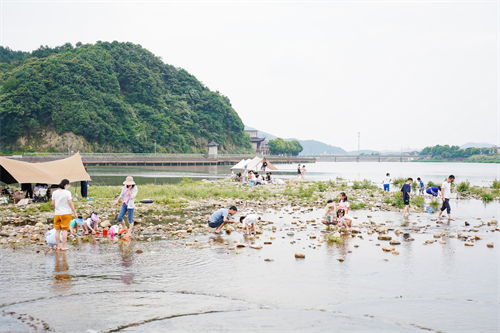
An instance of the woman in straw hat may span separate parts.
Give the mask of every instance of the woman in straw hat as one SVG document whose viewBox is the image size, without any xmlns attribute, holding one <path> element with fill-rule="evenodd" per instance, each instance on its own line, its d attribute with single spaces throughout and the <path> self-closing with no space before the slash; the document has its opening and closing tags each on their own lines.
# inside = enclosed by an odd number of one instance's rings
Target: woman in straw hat
<svg viewBox="0 0 500 333">
<path fill-rule="evenodd" d="M 115 205 L 118 206 L 121 198 L 123 198 L 123 203 L 121 207 L 120 212 L 118 216 L 118 222 L 122 224 L 123 229 L 127 229 L 125 223 L 122 219 L 127 212 L 129 224 L 129 228 L 127 234 L 129 236 L 131 235 L 134 223 L 133 217 L 134 215 L 134 210 L 135 206 L 134 203 L 134 199 L 138 193 L 138 189 L 132 177 L 128 176 L 124 182 L 123 181 L 124 186 L 121 193 L 118 198 Z"/>
</svg>

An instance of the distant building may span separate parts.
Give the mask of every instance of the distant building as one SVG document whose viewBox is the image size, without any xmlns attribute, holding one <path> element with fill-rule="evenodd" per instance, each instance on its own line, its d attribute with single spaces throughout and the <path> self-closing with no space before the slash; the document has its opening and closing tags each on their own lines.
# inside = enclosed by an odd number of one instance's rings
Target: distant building
<svg viewBox="0 0 500 333">
<path fill-rule="evenodd" d="M 493 145 L 492 148 L 493 149 L 498 153 L 500 153 L 500 147 L 498 147 L 495 145 Z"/>
<path fill-rule="evenodd" d="M 268 144 L 266 140 L 266 138 L 259 138 L 258 135 L 258 130 L 245 130 L 246 133 L 250 135 L 250 139 L 251 141 L 252 147 L 257 154 L 264 155 L 268 155 L 270 154 Z"/>
</svg>

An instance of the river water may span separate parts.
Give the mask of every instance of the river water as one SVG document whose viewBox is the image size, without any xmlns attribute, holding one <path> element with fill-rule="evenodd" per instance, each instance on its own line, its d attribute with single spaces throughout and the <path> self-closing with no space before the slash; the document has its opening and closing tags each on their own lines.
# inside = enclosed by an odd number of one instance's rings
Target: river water
<svg viewBox="0 0 500 333">
<path fill-rule="evenodd" d="M 472 185 L 483 186 L 491 186 L 493 179 L 500 179 L 500 164 L 462 163 L 418 163 L 408 162 L 404 163 L 392 162 L 319 162 L 306 165 L 306 178 L 323 181 L 334 180 L 338 177 L 352 181 L 366 179 L 380 184 L 388 172 L 392 178 L 405 177 L 412 177 L 415 181 L 418 176 L 426 183 L 430 181 L 441 184 L 450 174 L 454 174 L 457 182 L 468 180 Z M 139 184 L 156 184 L 177 183 L 184 177 L 195 179 L 209 179 L 213 180 L 229 176 L 231 166 L 166 166 L 164 167 L 88 167 L 89 173 L 95 185 L 120 185 L 126 176 L 133 175 Z M 277 177 L 285 179 L 296 177 L 297 164 L 276 164 L 278 171 L 272 173 Z"/>
<path fill-rule="evenodd" d="M 341 244 L 318 243 L 324 238 L 324 227 L 310 223 L 306 231 L 295 231 L 293 236 L 288 235 L 294 221 L 319 219 L 323 211 L 292 212 L 289 207 L 261 212 L 262 220 L 274 222 L 277 232 L 266 226 L 258 239 L 248 239 L 238 232 L 227 235 L 187 235 L 185 239 L 171 239 L 148 242 L 95 241 L 74 246 L 66 253 L 37 252 L 34 247 L 0 248 L 0 332 L 37 332 L 45 330 L 60 332 L 362 332 L 498 332 L 500 327 L 500 251 L 500 233 L 486 223 L 499 218 L 498 201 L 487 204 L 477 200 L 451 200 L 453 221 L 434 222 L 435 214 L 411 213 L 409 226 L 402 226 L 401 213 L 389 212 L 352 211 L 356 224 L 371 221 L 410 233 L 413 242 L 389 232 L 392 237 L 402 242 L 396 245 L 399 256 L 381 250 L 389 242 L 377 240 L 377 234 L 369 235 L 365 231 Z M 486 184 L 497 177 L 498 166 L 480 164 L 374 163 L 319 163 L 307 165 L 307 177 L 324 180 L 337 178 L 381 180 L 386 170 L 394 176 L 410 176 L 437 181 L 453 172 L 459 181 L 465 178 L 476 184 Z M 198 178 L 221 177 L 227 175 L 228 167 L 212 167 L 205 170 L 90 169 L 92 177 L 120 181 L 130 173 L 137 180 L 146 179 L 175 180 L 187 175 Z M 444 243 L 423 244 L 428 240 L 434 240 L 433 234 L 442 232 L 455 235 L 459 232 L 481 238 L 471 248 L 456 238 L 443 237 Z M 225 243 L 263 244 L 262 249 L 243 248 L 230 251 Z M 295 166 L 281 165 L 282 177 L 291 177 Z M 196 240 L 201 248 L 186 247 L 184 243 Z M 306 259 L 295 259 L 295 252 L 304 252 Z M 494 243 L 494 248 L 487 248 L 486 243 Z M 423 227 L 418 233 L 412 226 Z M 272 245 L 264 245 L 264 241 L 272 241 Z"/>
<path fill-rule="evenodd" d="M 348 239 L 343 245 L 320 243 L 324 228 L 310 223 L 307 230 L 287 236 L 294 216 L 301 220 L 317 219 L 322 211 L 291 213 L 286 210 L 263 212 L 261 219 L 274 222 L 279 230 L 274 233 L 267 227 L 259 239 L 247 240 L 239 231 L 228 235 L 187 235 L 186 239 L 128 243 L 118 242 L 104 243 L 97 241 L 73 247 L 66 253 L 38 253 L 32 248 L 0 249 L 1 267 L 0 332 L 29 332 L 28 323 L 40 328 L 43 322 L 57 332 L 293 332 L 326 332 L 339 331 L 362 332 L 410 332 L 417 331 L 468 332 L 497 332 L 499 327 L 499 233 L 485 223 L 498 218 L 498 204 L 487 205 L 475 200 L 452 200 L 453 220 L 439 224 L 430 219 L 436 215 L 411 214 L 409 227 L 402 227 L 401 213 L 358 211 L 352 212 L 356 223 L 370 220 L 409 232 L 414 241 L 409 242 L 391 232 L 392 237 L 401 241 L 396 247 L 400 256 L 380 250 L 389 243 L 377 240 L 377 234 Z M 442 231 L 454 234 L 461 232 L 482 237 L 471 247 L 464 246 L 464 242 L 455 238 L 445 238 L 446 244 L 435 243 L 427 245 L 422 244 Z M 258 243 L 271 240 L 271 236 L 277 238 L 260 250 L 248 248 L 229 250 L 222 242 Z M 185 247 L 183 243 L 195 241 L 208 247 L 197 249 Z M 304 252 L 306 259 L 295 259 L 294 252 Z M 425 226 L 419 233 L 410 229 L 411 225 Z M 485 244 L 493 242 L 496 248 L 487 248 Z M 477 226 L 478 232 L 466 231 Z M 465 221 L 470 223 L 471 227 L 464 227 Z M 309 239 L 313 233 L 318 239 Z M 214 245 L 208 246 L 211 237 Z"/>
</svg>

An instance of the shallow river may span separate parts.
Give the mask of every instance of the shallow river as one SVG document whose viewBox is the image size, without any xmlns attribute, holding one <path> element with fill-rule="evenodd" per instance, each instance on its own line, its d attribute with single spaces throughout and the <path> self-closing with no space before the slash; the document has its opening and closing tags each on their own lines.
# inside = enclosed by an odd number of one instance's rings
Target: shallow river
<svg viewBox="0 0 500 333">
<path fill-rule="evenodd" d="M 485 205 L 479 201 L 462 201 L 452 200 L 453 221 L 439 224 L 431 220 L 436 214 L 411 214 L 410 221 L 427 228 L 418 233 L 401 226 L 401 213 L 353 211 L 357 223 L 370 220 L 410 232 L 415 241 L 408 242 L 391 232 L 392 237 L 402 242 L 394 247 L 401 253 L 394 255 L 381 249 L 389 243 L 377 240 L 377 234 L 353 238 L 340 245 L 323 243 L 318 247 L 324 228 L 308 224 L 308 230 L 287 236 L 294 216 L 303 221 L 318 218 L 322 212 L 314 211 L 303 214 L 270 211 L 263 214 L 261 219 L 274 222 L 279 231 L 273 233 L 268 225 L 256 243 L 261 244 L 274 236 L 273 245 L 264 245 L 260 250 L 248 248 L 229 250 L 223 241 L 253 243 L 238 232 L 223 236 L 207 235 L 188 236 L 184 239 L 149 242 L 84 244 L 65 253 L 36 253 L 34 248 L 0 249 L 1 266 L 0 275 L 0 332 L 16 331 L 26 332 L 45 327 L 60 332 L 341 332 L 411 332 L 416 331 L 471 332 L 496 332 L 499 328 L 499 233 L 482 224 L 498 218 L 498 203 Z M 446 244 L 435 243 L 423 246 L 424 241 L 434 239 L 432 234 L 444 231 L 455 234 L 459 232 L 481 236 L 472 248 L 464 246 L 464 242 L 454 238 L 445 238 Z M 205 245 L 211 237 L 215 245 L 200 249 L 187 248 L 180 243 L 196 240 Z M 304 252 L 306 259 L 295 259 L 294 252 Z M 480 232 L 464 231 L 477 225 Z M 492 242 L 496 248 L 487 248 L 486 244 Z M 318 239 L 309 239 L 309 234 L 315 234 Z M 471 227 L 463 227 L 466 220 Z"/>
<path fill-rule="evenodd" d="M 469 180 L 471 185 L 490 186 L 494 179 L 500 179 L 500 164 L 460 163 L 437 163 L 359 162 L 320 162 L 316 163 L 306 164 L 306 178 L 318 181 L 334 180 L 338 177 L 352 181 L 366 179 L 380 184 L 385 177 L 385 173 L 390 173 L 393 179 L 400 177 L 412 177 L 415 181 L 418 176 L 426 183 L 430 180 L 436 183 L 442 183 L 450 174 L 454 174 L 457 182 Z M 163 167 L 88 167 L 89 173 L 95 185 L 120 185 L 126 176 L 133 175 L 139 184 L 150 183 L 154 184 L 177 183 L 184 177 L 195 179 L 217 179 L 229 176 L 231 166 L 167 166 Z M 296 177 L 297 165 L 293 164 L 275 164 L 279 171 L 273 172 L 275 177 L 287 179 Z"/>
</svg>

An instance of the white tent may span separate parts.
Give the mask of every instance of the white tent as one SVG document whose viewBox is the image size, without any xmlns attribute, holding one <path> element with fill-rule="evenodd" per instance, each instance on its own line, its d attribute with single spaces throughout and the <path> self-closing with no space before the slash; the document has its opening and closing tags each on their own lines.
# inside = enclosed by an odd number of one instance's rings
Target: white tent
<svg viewBox="0 0 500 333">
<path fill-rule="evenodd" d="M 243 170 L 246 164 L 247 170 L 260 171 L 262 166 L 263 160 L 263 158 L 257 156 L 252 159 L 245 160 L 245 159 L 241 161 L 231 168 L 233 170 Z M 277 170 L 277 168 L 268 161 L 267 162 L 266 170 Z"/>
<path fill-rule="evenodd" d="M 250 159 L 242 159 L 241 161 L 236 164 L 236 165 L 231 168 L 233 170 L 243 170 L 245 167 L 246 164 L 248 167 L 248 163 L 252 160 Z"/>
</svg>

